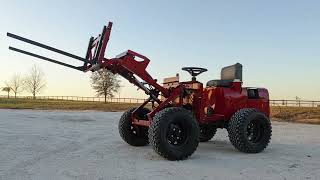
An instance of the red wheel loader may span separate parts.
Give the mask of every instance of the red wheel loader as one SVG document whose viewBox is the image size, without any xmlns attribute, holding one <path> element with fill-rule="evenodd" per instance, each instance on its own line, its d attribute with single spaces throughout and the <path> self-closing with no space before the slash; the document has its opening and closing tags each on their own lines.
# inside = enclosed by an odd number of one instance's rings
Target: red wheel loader
<svg viewBox="0 0 320 180">
<path fill-rule="evenodd" d="M 111 22 L 103 28 L 103 32 L 96 37 L 90 38 L 86 56 L 84 58 L 40 43 L 8 32 L 7 36 L 69 57 L 84 62 L 83 66 L 76 66 L 42 56 L 13 47 L 9 47 L 10 50 L 25 54 L 84 72 L 105 69 L 120 75 L 142 90 L 148 95 L 148 99 L 138 107 L 126 111 L 120 118 L 118 127 L 120 135 L 125 142 L 133 146 L 144 146 L 150 143 L 156 153 L 169 160 L 182 160 L 187 158 L 193 154 L 197 148 L 199 143 L 208 141 L 215 135 L 217 128 L 226 128 L 231 142 L 235 148 L 242 152 L 249 153 L 258 153 L 265 149 L 270 141 L 272 132 L 269 117 L 270 112 L 269 105 L 269 97 L 268 90 L 264 88 L 246 87 L 242 87 L 242 65 L 238 63 L 234 65 L 225 67 L 221 71 L 221 78 L 216 80 L 211 80 L 204 84 L 198 81 L 195 77 L 208 70 L 204 68 L 194 67 L 185 67 L 181 69 L 187 71 L 191 76 L 191 81 L 180 82 L 178 76 L 167 78 L 161 84 L 147 72 L 146 69 L 150 61 L 147 57 L 131 50 L 127 50 L 114 58 L 105 58 L 105 52 L 110 35 L 112 26 Z M 151 109 L 146 108 L 147 103 L 152 105 Z"/>
</svg>

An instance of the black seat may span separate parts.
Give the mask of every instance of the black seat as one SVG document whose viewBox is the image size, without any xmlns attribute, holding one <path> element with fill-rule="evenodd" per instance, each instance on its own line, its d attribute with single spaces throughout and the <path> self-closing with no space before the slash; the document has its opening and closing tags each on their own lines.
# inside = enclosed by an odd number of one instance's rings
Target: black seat
<svg viewBox="0 0 320 180">
<path fill-rule="evenodd" d="M 221 79 L 219 80 L 211 80 L 206 83 L 207 87 L 230 87 L 235 80 L 242 81 L 242 66 L 240 63 L 236 63 L 236 64 L 222 68 L 221 73 Z"/>
</svg>

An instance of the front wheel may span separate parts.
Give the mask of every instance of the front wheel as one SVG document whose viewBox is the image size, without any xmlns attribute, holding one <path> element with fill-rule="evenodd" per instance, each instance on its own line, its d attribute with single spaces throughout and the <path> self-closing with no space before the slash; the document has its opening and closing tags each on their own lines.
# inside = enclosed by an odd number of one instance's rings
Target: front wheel
<svg viewBox="0 0 320 180">
<path fill-rule="evenodd" d="M 150 143 L 155 151 L 156 152 L 163 157 L 170 160 L 180 160 L 185 159 L 194 153 L 199 143 L 199 126 L 197 121 L 191 112 L 183 108 L 177 107 L 169 107 L 159 112 L 154 116 L 153 120 L 149 129 L 149 137 Z"/>
<path fill-rule="evenodd" d="M 236 112 L 231 118 L 229 124 L 228 130 L 230 142 L 232 143 L 235 148 L 242 152 L 249 153 L 258 153 L 262 151 L 266 148 L 270 141 L 272 132 L 272 129 L 270 121 L 263 113 L 257 111 L 256 109 L 246 108 L 247 109 L 242 109 Z"/>
<path fill-rule="evenodd" d="M 133 108 L 123 113 L 119 121 L 118 127 L 119 133 L 123 140 L 129 144 L 133 146 L 144 146 L 148 144 L 149 143 L 148 138 L 148 128 L 146 127 L 134 125 L 132 123 L 132 117 L 131 119 L 132 112 L 137 108 Z M 149 109 L 145 108 L 141 108 L 136 114 L 136 118 L 140 119 L 141 120 L 147 120 L 147 115 L 150 111 Z"/>
<path fill-rule="evenodd" d="M 212 139 L 216 133 L 217 129 L 218 128 L 211 126 L 207 125 L 204 125 L 200 126 L 200 142 L 206 142 Z"/>
</svg>

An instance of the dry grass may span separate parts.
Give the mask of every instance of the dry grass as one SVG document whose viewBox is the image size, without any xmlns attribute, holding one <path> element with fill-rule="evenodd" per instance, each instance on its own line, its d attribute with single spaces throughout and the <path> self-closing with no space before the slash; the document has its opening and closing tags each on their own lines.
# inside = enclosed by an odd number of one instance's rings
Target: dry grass
<svg viewBox="0 0 320 180">
<path fill-rule="evenodd" d="M 0 98 L 0 108 L 7 109 L 32 109 L 53 110 L 89 110 L 110 111 L 123 111 L 129 109 L 129 108 L 137 106 L 141 104 L 129 103 L 113 103 L 93 102 L 89 102 L 61 100 L 44 100 L 22 99 L 12 99 Z"/>
<path fill-rule="evenodd" d="M 271 116 L 274 120 L 292 122 L 298 122 L 316 124 L 320 124 L 320 107 L 279 107 L 281 106 L 275 107 L 271 107 Z"/>
<path fill-rule="evenodd" d="M 110 111 L 124 111 L 130 108 L 139 106 L 141 104 L 127 103 L 113 103 L 91 102 L 74 101 L 66 100 L 44 100 L 22 99 L 12 99 L 0 98 L 0 108 L 15 109 L 32 109 L 55 110 L 87 110 Z M 312 107 L 277 107 L 273 106 L 271 109 L 271 116 L 273 120 L 291 122 L 307 123 L 316 124 L 320 124 L 320 107 L 310 108 Z"/>
</svg>

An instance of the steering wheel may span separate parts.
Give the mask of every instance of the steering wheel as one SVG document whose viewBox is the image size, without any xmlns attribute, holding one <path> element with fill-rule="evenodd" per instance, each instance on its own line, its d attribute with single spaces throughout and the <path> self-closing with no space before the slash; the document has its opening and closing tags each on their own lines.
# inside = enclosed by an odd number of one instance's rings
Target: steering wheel
<svg viewBox="0 0 320 180">
<path fill-rule="evenodd" d="M 182 70 L 186 71 L 192 76 L 192 80 L 194 81 L 196 80 L 196 76 L 197 76 L 202 73 L 207 71 L 207 69 L 198 67 L 183 67 Z"/>
</svg>

